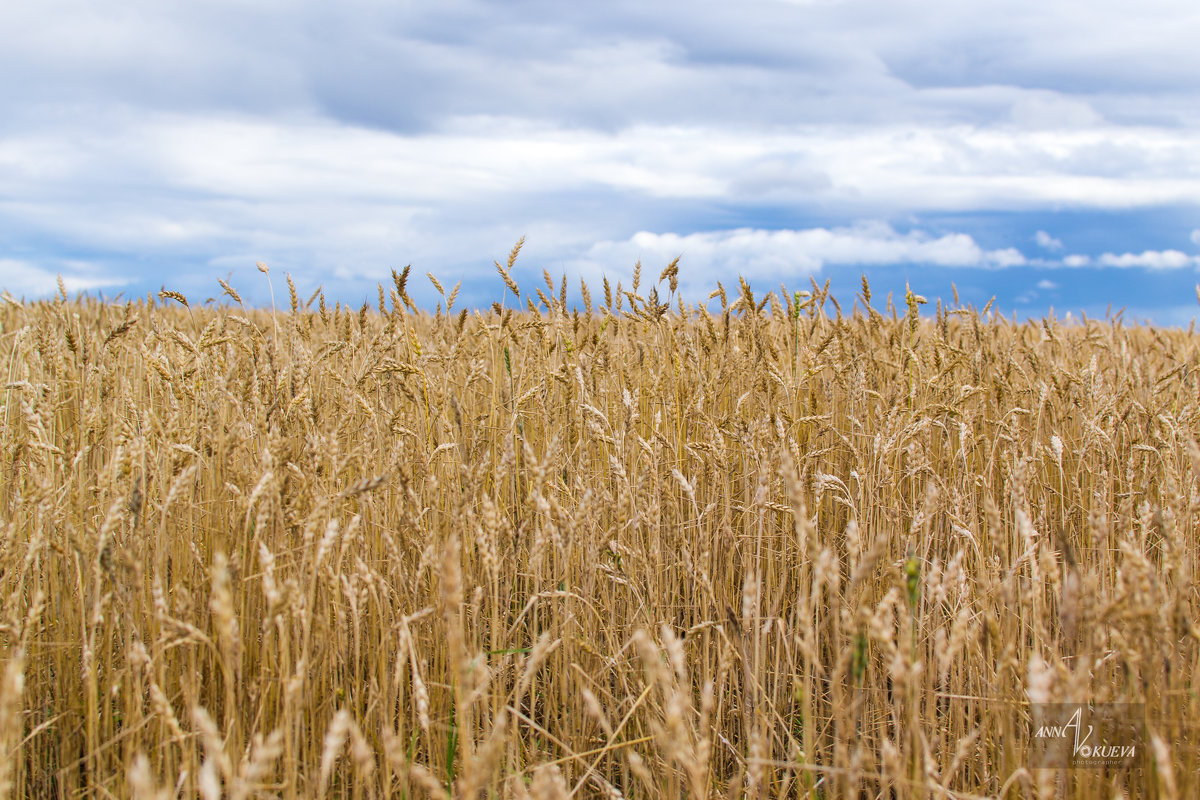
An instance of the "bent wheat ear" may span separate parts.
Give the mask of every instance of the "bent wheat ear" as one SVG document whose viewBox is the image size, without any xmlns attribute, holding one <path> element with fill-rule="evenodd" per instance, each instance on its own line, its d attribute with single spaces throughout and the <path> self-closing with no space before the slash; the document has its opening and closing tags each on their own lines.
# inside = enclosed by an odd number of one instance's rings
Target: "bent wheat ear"
<svg viewBox="0 0 1200 800">
<path fill-rule="evenodd" d="M 190 308 L 187 298 L 181 293 L 163 288 L 158 295 L 161 299 L 172 299 L 184 306 Z"/>
<path fill-rule="evenodd" d="M 432 272 L 427 272 L 427 276 L 433 286 L 438 293 L 445 297 L 445 292 L 441 284 Z"/>
<path fill-rule="evenodd" d="M 218 283 L 223 288 L 223 294 L 227 295 L 240 305 L 245 305 L 239 293 L 230 285 L 226 281 L 218 279 Z"/>
<path fill-rule="evenodd" d="M 520 292 L 518 286 L 509 273 L 499 262 L 494 262 L 497 270 L 504 282 L 506 286 L 516 297 L 520 298 Z"/>
</svg>

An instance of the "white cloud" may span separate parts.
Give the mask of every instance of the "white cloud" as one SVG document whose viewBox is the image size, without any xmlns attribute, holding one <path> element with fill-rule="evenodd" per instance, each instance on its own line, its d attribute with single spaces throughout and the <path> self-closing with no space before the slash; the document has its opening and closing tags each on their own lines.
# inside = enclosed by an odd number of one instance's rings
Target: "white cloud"
<svg viewBox="0 0 1200 800">
<path fill-rule="evenodd" d="M 919 230 L 901 234 L 886 224 L 877 222 L 846 228 L 816 228 L 793 230 L 734 229 L 687 234 L 639 232 L 628 240 L 603 242 L 592 246 L 574 266 L 591 275 L 605 268 L 625 273 L 638 259 L 648 265 L 664 264 L 681 256 L 681 272 L 700 285 L 725 276 L 738 274 L 748 277 L 794 276 L 816 273 L 827 265 L 867 266 L 904 263 L 956 267 L 1003 267 L 1026 263 L 1024 257 L 1012 249 L 985 251 L 968 234 L 952 233 L 935 237 Z"/>
<path fill-rule="evenodd" d="M 125 285 L 128 281 L 120 277 L 103 274 L 94 266 L 79 262 L 68 262 L 62 265 L 65 269 L 56 273 L 23 260 L 0 258 L 0 288 L 16 297 L 36 298 L 50 296 L 58 291 L 57 277 L 61 276 L 68 294 Z"/>
<path fill-rule="evenodd" d="M 800 126 L 789 130 L 729 131 L 720 128 L 637 126 L 610 133 L 558 127 L 530 121 L 479 117 L 460 119 L 438 131 L 412 135 L 356 127 L 312 117 L 272 120 L 230 115 L 199 118 L 177 114 L 130 115 L 115 112 L 93 120 L 83 133 L 74 126 L 45 126 L 34 133 L 0 139 L 0 181 L 15 199 L 0 211 L 18 227 L 56 239 L 131 252 L 196 245 L 216 257 L 289 242 L 299 251 L 328 243 L 353 250 L 364 236 L 390 246 L 410 240 L 413 227 L 450 241 L 484 221 L 521 215 L 520 225 L 574 224 L 561 209 L 563 195 L 602 195 L 586 224 L 611 236 L 622 207 L 665 208 L 700 202 L 761 203 L 767 201 L 826 210 L 847 218 L 884 217 L 903 211 L 1031 210 L 1057 204 L 1096 209 L 1191 203 L 1200 193 L 1200 166 L 1190 156 L 1194 138 L 1182 131 L 1109 129 L 1067 132 L 1030 132 L 931 127 Z M 1130 177 L 1088 173 L 1088 151 L 1100 145 L 1157 165 Z M 435 227 L 434 217 L 461 220 L 458 226 Z"/>
<path fill-rule="evenodd" d="M 1168 250 L 1160 251 L 1148 250 L 1139 254 L 1131 253 L 1116 254 L 1110 253 L 1105 253 L 1098 258 L 1097 263 L 1102 266 L 1125 268 L 1136 267 L 1155 269 L 1176 269 L 1191 266 L 1200 266 L 1200 257 L 1190 256 L 1178 250 Z"/>
<path fill-rule="evenodd" d="M 718 127 L 636 126 L 610 133 L 564 128 L 510 118 L 464 117 L 434 133 L 404 135 L 312 119 L 272 122 L 243 117 L 201 120 L 171 115 L 115 127 L 100 141 L 81 147 L 64 134 L 60 150 L 78 146 L 83 169 L 109 157 L 160 175 L 172 188 L 250 198 L 332 195 L 364 202 L 457 203 L 489 195 L 605 189 L 660 198 L 727 198 L 731 192 L 745 200 L 790 196 L 851 208 L 968 209 L 980 207 L 1026 209 L 1059 201 L 1104 208 L 1189 201 L 1200 193 L 1200 167 L 1190 158 L 1191 136 L 1161 131 L 1016 132 L 931 127 L 861 128 L 846 126 L 801 126 L 788 131 L 727 131 Z M 1141 161 L 1157 150 L 1169 161 L 1135 179 L 1099 175 L 1087 164 L 1089 152 L 1100 145 Z"/>
<path fill-rule="evenodd" d="M 1169 270 L 1193 267 L 1200 269 L 1200 256 L 1190 256 L 1178 250 L 1147 250 L 1140 253 L 1127 252 L 1118 254 L 1107 252 L 1095 258 L 1082 254 L 1074 254 L 1064 257 L 1058 264 L 1064 267 L 1075 268 L 1081 267 L 1138 268 L 1156 270 Z M 1055 262 L 1041 262 L 1048 266 L 1055 266 Z M 1052 283 L 1045 279 L 1042 283 Z"/>
<path fill-rule="evenodd" d="M 1016 249 L 1011 247 L 1002 249 L 989 251 L 985 254 L 985 261 L 988 265 L 998 267 L 1007 267 L 1020 266 L 1027 263 L 1027 258 Z M 971 266 L 969 263 L 962 266 Z"/>
<path fill-rule="evenodd" d="M 1063 246 L 1063 242 L 1044 231 L 1038 230 L 1035 236 L 1035 240 L 1040 247 L 1049 250 L 1060 250 Z"/>
<path fill-rule="evenodd" d="M 1200 245 L 1200 229 L 1196 229 L 1191 232 L 1190 237 L 1191 241 L 1195 244 Z"/>
<path fill-rule="evenodd" d="M 1038 289 L 1049 291 L 1054 290 L 1058 288 L 1058 284 L 1048 279 L 1042 279 L 1037 284 Z"/>
</svg>

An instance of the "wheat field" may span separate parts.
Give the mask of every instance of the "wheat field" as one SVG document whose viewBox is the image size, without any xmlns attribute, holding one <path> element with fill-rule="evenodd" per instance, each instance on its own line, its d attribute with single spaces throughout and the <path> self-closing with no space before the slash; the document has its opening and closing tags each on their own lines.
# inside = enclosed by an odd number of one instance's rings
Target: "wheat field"
<svg viewBox="0 0 1200 800">
<path fill-rule="evenodd" d="M 407 269 L 361 310 L 298 295 L 289 277 L 290 308 L 246 308 L 234 286 L 214 305 L 169 290 L 130 304 L 67 296 L 39 303 L 4 299 L 0 328 L 5 380 L 0 441 L 0 797 L 900 798 L 1196 797 L 1200 792 L 1197 591 L 1200 393 L 1195 334 L 1106 320 L 1013 322 L 984 309 L 872 297 L 869 288 L 844 307 L 823 288 L 719 287 L 705 308 L 679 300 L 676 263 L 652 282 L 636 269 L 630 286 L 568 286 L 548 275 L 536 289 L 513 280 L 518 247 L 498 270 L 493 308 L 461 310 L 442 284 L 436 313 L 412 305 Z M 1143 704 L 1145 744 L 1132 766 L 1070 771 L 1038 769 L 1031 757 L 1030 703 L 1081 701 Z"/>
</svg>

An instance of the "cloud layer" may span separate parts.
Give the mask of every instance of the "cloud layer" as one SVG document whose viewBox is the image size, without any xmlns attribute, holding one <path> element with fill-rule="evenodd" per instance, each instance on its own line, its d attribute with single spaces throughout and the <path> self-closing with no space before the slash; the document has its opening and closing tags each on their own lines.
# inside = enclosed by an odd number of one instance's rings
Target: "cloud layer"
<svg viewBox="0 0 1200 800">
<path fill-rule="evenodd" d="M 683 253 L 698 284 L 736 270 L 805 274 L 822 269 L 925 265 L 958 269 L 1086 267 L 1180 271 L 1197 267 L 1200 125 L 1199 55 L 1193 36 L 1200 10 L 1185 2 L 1154 2 L 1153 10 L 1102 0 L 1082 14 L 1071 4 L 1022 1 L 997 6 L 849 1 L 591 5 L 463 2 L 397 6 L 354 0 L 334 10 L 314 2 L 189 6 L 134 0 L 115 13 L 78 0 L 0 7 L 0 85 L 0 285 L 35 295 L 59 271 L 82 287 L 155 284 L 208 285 L 227 272 L 249 275 L 260 258 L 310 284 L 332 283 L 352 301 L 403 262 L 465 278 L 465 298 L 516 238 L 528 234 L 527 259 L 567 269 L 627 271 L 636 258 L 667 260 Z M 1178 222 L 1148 227 L 1146 214 Z"/>
</svg>

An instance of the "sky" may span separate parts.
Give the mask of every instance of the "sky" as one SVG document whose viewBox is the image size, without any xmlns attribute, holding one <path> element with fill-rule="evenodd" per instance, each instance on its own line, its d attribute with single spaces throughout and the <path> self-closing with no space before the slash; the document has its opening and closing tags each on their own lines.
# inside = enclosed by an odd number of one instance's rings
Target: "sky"
<svg viewBox="0 0 1200 800">
<path fill-rule="evenodd" d="M 694 302 L 743 275 L 757 292 L 826 282 L 848 308 L 865 273 L 877 302 L 906 286 L 927 297 L 993 307 L 1019 318 L 1111 313 L 1164 325 L 1188 325 L 1200 309 L 1200 6 L 1192 0 L 998 0 L 989 4 L 944 0 L 745 0 L 741 2 L 417 2 L 276 0 L 122 0 L 45 0 L 0 5 L 0 287 L 17 297 L 49 297 L 60 274 L 69 291 L 127 298 L 171 288 L 199 301 L 222 294 L 217 280 L 228 280 L 250 303 L 269 304 L 270 288 L 255 262 L 268 263 L 277 300 L 290 273 L 303 296 L 321 287 L 329 300 L 358 306 L 408 263 L 412 298 L 430 309 L 440 300 L 425 272 L 449 287 L 461 280 L 458 306 L 487 306 L 504 295 L 494 265 L 525 235 L 515 277 L 524 286 L 542 285 L 543 268 L 577 292 L 578 280 L 628 280 L 641 260 L 645 284 L 678 256 L 682 292 Z"/>
</svg>

